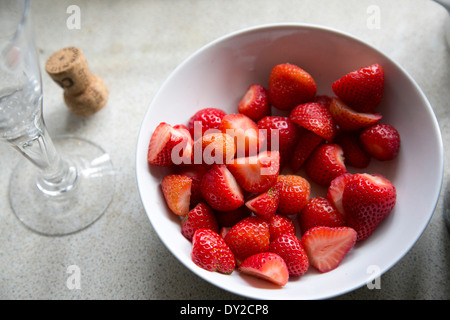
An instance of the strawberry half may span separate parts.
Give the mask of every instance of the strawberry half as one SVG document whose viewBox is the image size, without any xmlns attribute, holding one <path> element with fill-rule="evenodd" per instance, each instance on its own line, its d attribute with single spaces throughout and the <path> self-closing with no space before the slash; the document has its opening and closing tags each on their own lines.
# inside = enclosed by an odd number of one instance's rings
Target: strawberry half
<svg viewBox="0 0 450 320">
<path fill-rule="evenodd" d="M 227 133 L 235 139 L 236 152 L 236 156 L 239 157 L 247 156 L 256 154 L 264 144 L 265 140 L 264 135 L 259 133 L 258 127 L 255 122 L 244 114 L 228 114 L 222 118 L 222 122 L 220 128 L 223 133 Z"/>
<path fill-rule="evenodd" d="M 300 227 L 303 234 L 308 230 L 312 228 L 317 226 L 338 227 L 345 226 L 345 221 L 342 214 L 340 213 L 328 199 L 321 197 L 315 197 L 310 199 L 301 212 L 297 216 Z"/>
<path fill-rule="evenodd" d="M 268 219 L 270 236 L 270 240 L 271 242 L 280 236 L 286 233 L 293 234 L 294 236 L 296 232 L 296 228 L 294 222 L 288 217 L 283 215 L 277 214 L 274 215 Z"/>
<path fill-rule="evenodd" d="M 246 274 L 262 279 L 269 281 L 275 284 L 280 286 L 284 286 L 288 282 L 289 278 L 289 271 L 287 266 L 283 259 L 278 255 L 274 253 L 270 252 L 264 252 L 262 253 L 256 254 L 245 259 L 239 267 L 239 271 Z"/>
<path fill-rule="evenodd" d="M 396 202 L 396 190 L 393 184 L 387 179 L 380 175 L 373 175 L 364 173 L 362 174 L 354 174 L 350 180 L 345 185 L 342 200 L 343 207 L 346 215 L 347 225 L 355 229 L 358 234 L 358 242 L 367 239 L 384 219 L 387 217 L 394 207 Z"/>
<path fill-rule="evenodd" d="M 349 73 L 333 83 L 332 88 L 333 92 L 349 106 L 359 112 L 372 112 L 380 103 L 382 99 L 384 87 L 384 69 L 378 64 L 375 64 L 359 69 Z"/>
<path fill-rule="evenodd" d="M 269 251 L 278 254 L 285 262 L 287 266 L 289 272 L 289 276 L 299 276 L 303 274 L 308 270 L 309 266 L 309 262 L 308 257 L 300 241 L 294 234 L 287 233 L 280 236 L 270 243 Z"/>
<path fill-rule="evenodd" d="M 222 119 L 226 114 L 223 110 L 215 108 L 205 108 L 196 112 L 189 120 L 188 125 L 188 129 L 191 134 L 192 138 L 195 140 L 199 139 L 207 130 L 212 129 L 216 129 L 219 131 Z M 198 130 L 195 132 L 196 125 Z"/>
<path fill-rule="evenodd" d="M 147 159 L 149 165 L 164 167 L 172 166 L 175 160 L 178 164 L 183 163 L 191 163 L 192 143 L 191 137 L 186 135 L 184 126 L 173 127 L 165 122 L 161 122 L 156 128 L 151 137 L 148 148 Z"/>
<path fill-rule="evenodd" d="M 213 209 L 221 211 L 230 211 L 238 208 L 244 204 L 244 196 L 241 188 L 234 177 L 229 171 L 225 165 L 212 165 L 212 167 L 203 175 L 200 187 L 202 196 L 205 200 Z"/>
<path fill-rule="evenodd" d="M 204 200 L 201 194 L 200 187 L 201 180 L 204 174 L 208 171 L 207 167 L 200 165 L 193 165 L 191 166 L 182 166 L 177 172 L 178 174 L 190 177 L 192 180 L 191 191 L 190 202 L 190 206 L 193 207 Z"/>
<path fill-rule="evenodd" d="M 225 241 L 228 245 L 234 254 L 238 264 L 248 257 L 254 254 L 267 251 L 269 247 L 270 241 L 269 225 L 267 221 L 259 217 L 251 216 L 240 221 L 231 228 L 225 237 Z"/>
<path fill-rule="evenodd" d="M 333 179 L 342 174 L 347 172 L 347 170 L 344 162 L 343 151 L 339 145 L 330 143 L 326 143 L 317 147 L 312 153 L 305 164 L 305 170 L 309 178 L 313 181 L 324 186 L 329 186 Z"/>
<path fill-rule="evenodd" d="M 317 91 L 317 86 L 314 80 L 310 74 L 301 68 L 295 65 L 287 63 L 283 63 L 275 66 L 271 71 L 269 78 L 269 84 L 268 91 L 271 104 L 276 108 L 280 110 L 290 110 L 300 104 L 304 103 L 313 99 Z"/>
<path fill-rule="evenodd" d="M 302 127 L 315 133 L 323 138 L 328 141 L 332 141 L 334 139 L 336 132 L 336 126 L 333 118 L 329 110 L 320 103 L 310 102 L 312 103 L 306 103 L 296 106 L 291 112 L 289 116 L 290 120 Z"/>
<path fill-rule="evenodd" d="M 245 204 L 250 210 L 258 216 L 265 219 L 270 219 L 276 212 L 278 207 L 280 196 L 279 191 L 276 184 L 267 191 L 255 196 L 248 200 Z"/>
<path fill-rule="evenodd" d="M 193 150 L 194 148 L 194 163 L 199 164 L 204 164 L 208 165 L 215 164 L 225 164 L 229 162 L 233 159 L 236 150 L 235 145 L 234 138 L 227 134 L 220 132 L 214 133 L 207 133 L 194 142 Z"/>
<path fill-rule="evenodd" d="M 363 148 L 372 156 L 376 159 L 382 161 L 386 161 L 394 159 L 397 155 L 399 151 L 400 147 L 400 136 L 397 130 L 392 126 L 388 124 L 377 124 L 365 129 L 361 132 L 360 139 Z"/>
<path fill-rule="evenodd" d="M 295 147 L 290 160 L 290 166 L 293 171 L 296 172 L 301 168 L 311 154 L 324 140 L 322 137 L 311 131 L 307 130 L 302 130 L 297 144 Z"/>
<path fill-rule="evenodd" d="M 351 180 L 352 174 L 350 173 L 345 173 L 341 175 L 332 180 L 326 194 L 326 197 L 334 206 L 344 218 L 345 220 L 345 213 L 342 202 L 342 198 L 345 186 L 347 182 Z"/>
<path fill-rule="evenodd" d="M 341 129 L 347 131 L 353 131 L 362 129 L 370 126 L 376 123 L 381 120 L 382 116 L 380 113 L 366 113 L 358 112 L 352 109 L 348 106 L 341 100 L 338 98 L 332 98 L 332 100 L 329 109 L 332 116 L 335 122 L 339 127 Z"/>
<path fill-rule="evenodd" d="M 238 105 L 238 112 L 247 116 L 256 122 L 262 118 L 269 115 L 271 111 L 270 106 L 268 94 L 266 89 L 262 85 L 257 84 L 250 85 L 245 94 L 240 101 Z"/>
<path fill-rule="evenodd" d="M 331 271 L 339 266 L 344 257 L 352 248 L 356 244 L 357 234 L 354 229 L 347 227 L 329 227 L 319 226 L 308 230 L 301 238 L 301 242 L 307 254 L 310 264 L 322 273 Z"/>
<path fill-rule="evenodd" d="M 217 233 L 209 229 L 197 229 L 192 239 L 192 244 L 191 259 L 196 265 L 206 270 L 213 272 L 215 271 L 226 274 L 231 274 L 235 268 L 235 260 L 233 254 L 221 236 Z"/>
<path fill-rule="evenodd" d="M 255 156 L 242 158 L 235 158 L 232 163 L 228 163 L 228 168 L 235 178 L 240 186 L 245 190 L 252 193 L 261 193 L 266 191 L 276 183 L 280 167 L 280 156 L 278 151 L 269 152 L 271 151 L 264 151 Z"/>
<path fill-rule="evenodd" d="M 188 213 L 184 218 L 181 223 L 181 232 L 184 237 L 190 241 L 191 241 L 194 234 L 197 229 L 209 229 L 215 231 L 217 234 L 219 231 L 218 223 L 215 215 L 213 211 L 206 203 L 200 203 L 192 209 Z"/>
<path fill-rule="evenodd" d="M 277 185 L 280 192 L 280 200 L 278 208 L 278 213 L 285 215 L 294 215 L 301 211 L 306 204 L 310 196 L 310 185 L 308 181 L 302 177 L 295 175 L 279 175 L 277 182 Z"/>
<path fill-rule="evenodd" d="M 189 211 L 191 191 L 192 179 L 183 175 L 173 174 L 164 177 L 161 182 L 161 186 L 164 197 L 168 206 L 171 211 L 177 215 L 181 216 L 185 216 Z"/>
<path fill-rule="evenodd" d="M 341 132 L 336 136 L 335 142 L 342 147 L 344 157 L 344 161 L 346 165 L 361 169 L 365 168 L 369 165 L 371 160 L 371 156 L 364 150 L 360 142 L 360 136 L 359 131 L 354 131 L 352 132 Z"/>
</svg>

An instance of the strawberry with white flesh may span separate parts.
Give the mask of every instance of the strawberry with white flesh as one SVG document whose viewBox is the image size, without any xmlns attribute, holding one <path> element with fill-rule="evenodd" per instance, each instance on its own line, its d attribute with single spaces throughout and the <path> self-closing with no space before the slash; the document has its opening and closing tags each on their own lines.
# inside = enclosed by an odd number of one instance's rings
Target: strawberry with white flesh
<svg viewBox="0 0 450 320">
<path fill-rule="evenodd" d="M 332 85 L 333 92 L 349 106 L 357 112 L 372 112 L 381 102 L 383 95 L 385 77 L 383 68 L 378 64 L 374 64 L 351 72 L 337 80 Z"/>
<path fill-rule="evenodd" d="M 269 84 L 268 91 L 271 104 L 276 108 L 280 110 L 291 110 L 298 105 L 312 100 L 317 93 L 317 86 L 314 80 L 310 74 L 298 66 L 288 63 L 283 63 L 275 66 L 271 71 L 269 78 Z"/>
<path fill-rule="evenodd" d="M 185 216 L 189 211 L 191 191 L 192 182 L 191 178 L 183 175 L 173 174 L 164 177 L 161 182 L 161 186 L 164 197 L 168 206 L 171 211 L 177 215 L 181 216 Z"/>
<path fill-rule="evenodd" d="M 296 106 L 291 112 L 289 116 L 290 120 L 302 127 L 315 133 L 329 142 L 333 141 L 336 133 L 336 127 L 335 122 L 329 110 L 320 103 L 310 102 L 312 103 L 306 103 Z"/>
<path fill-rule="evenodd" d="M 343 207 L 346 215 L 347 225 L 357 231 L 359 241 L 367 239 L 385 218 L 390 214 L 396 203 L 396 189 L 390 180 L 380 175 L 363 173 L 361 174 L 354 174 L 350 180 L 345 185 L 342 200 Z"/>
<path fill-rule="evenodd" d="M 280 156 L 278 151 L 265 151 L 254 156 L 242 158 L 235 158 L 232 163 L 228 163 L 228 168 L 235 178 L 240 186 L 245 190 L 251 193 L 261 193 L 266 191 L 276 183 L 280 168 Z"/>
<path fill-rule="evenodd" d="M 231 274 L 235 268 L 235 261 L 234 256 L 230 249 L 221 236 L 217 233 L 209 229 L 197 229 L 192 239 L 192 245 L 191 258 L 194 263 L 204 269 L 213 272 L 217 271 L 217 272 L 225 274 Z"/>
<path fill-rule="evenodd" d="M 339 145 L 332 143 L 326 143 L 317 147 L 312 153 L 305 164 L 305 170 L 309 178 L 313 181 L 323 186 L 329 186 L 333 179 L 342 174 L 347 172 L 347 170 L 344 162 L 343 149 Z"/>
<path fill-rule="evenodd" d="M 288 268 L 289 276 L 299 276 L 304 274 L 309 268 L 309 262 L 308 257 L 299 239 L 293 234 L 286 233 L 280 236 L 270 243 L 269 251 L 278 254 L 285 262 Z"/>
<path fill-rule="evenodd" d="M 320 226 L 309 229 L 302 237 L 301 242 L 307 254 L 310 264 L 322 273 L 328 272 L 338 267 L 347 253 L 352 249 L 356 242 L 357 236 L 357 232 L 353 229 L 349 227 L 331 227 Z"/>
<path fill-rule="evenodd" d="M 370 154 L 364 150 L 360 141 L 360 135 L 359 131 L 346 132 L 342 131 L 336 136 L 335 143 L 339 144 L 343 151 L 344 161 L 345 165 L 361 169 L 366 168 L 370 164 L 371 158 Z"/>
<path fill-rule="evenodd" d="M 232 160 L 235 154 L 236 149 L 235 146 L 234 138 L 227 134 L 220 132 L 213 133 L 206 133 L 200 138 L 195 141 L 193 147 L 195 152 L 201 153 L 201 164 L 207 165 L 218 164 L 225 164 Z M 194 163 L 200 162 L 198 158 L 194 153 Z"/>
<path fill-rule="evenodd" d="M 220 128 L 222 132 L 228 134 L 234 138 L 236 149 L 236 156 L 239 157 L 248 156 L 257 154 L 260 149 L 264 144 L 265 140 L 265 136 L 259 132 L 257 124 L 252 119 L 245 115 L 237 113 L 239 114 L 228 114 L 222 118 L 222 120 Z"/>
<path fill-rule="evenodd" d="M 264 87 L 259 84 L 250 85 L 245 94 L 240 101 L 238 105 L 238 112 L 247 116 L 256 122 L 262 118 L 271 114 L 271 108 L 267 91 Z"/>
<path fill-rule="evenodd" d="M 360 137 L 361 144 L 364 150 L 365 150 L 372 156 L 376 159 L 380 161 L 386 161 L 394 159 L 397 155 L 399 151 L 400 147 L 400 136 L 398 132 L 392 125 L 386 124 L 377 124 L 362 130 Z"/>
<path fill-rule="evenodd" d="M 256 215 L 265 219 L 270 219 L 276 212 L 279 204 L 280 194 L 278 188 L 276 184 L 267 191 L 257 195 L 253 197 L 246 201 L 245 205 Z"/>
<path fill-rule="evenodd" d="M 215 164 L 203 175 L 200 187 L 202 196 L 205 200 L 213 209 L 221 211 L 228 211 L 237 209 L 244 204 L 244 196 L 241 188 L 234 177 L 224 164 Z"/>
<path fill-rule="evenodd" d="M 181 223 L 181 232 L 184 237 L 190 241 L 191 241 L 194 234 L 197 229 L 210 229 L 218 233 L 219 229 L 217 220 L 213 210 L 205 203 L 200 203 L 191 210 L 188 213 L 183 219 Z"/>
<path fill-rule="evenodd" d="M 352 174 L 350 173 L 345 173 L 341 175 L 332 180 L 326 194 L 326 198 L 331 202 L 338 211 L 344 218 L 345 220 L 345 213 L 342 202 L 342 198 L 345 186 L 347 182 L 351 180 Z"/>
<path fill-rule="evenodd" d="M 207 167 L 200 165 L 193 165 L 191 166 L 182 166 L 178 167 L 177 173 L 183 175 L 190 177 L 192 180 L 191 191 L 190 206 L 193 207 L 204 200 L 201 194 L 200 187 L 201 180 L 204 174 L 208 171 Z"/>
<path fill-rule="evenodd" d="M 186 135 L 186 127 L 179 125 L 174 127 L 162 121 L 156 128 L 151 137 L 149 144 L 147 156 L 147 160 L 150 165 L 162 167 L 168 167 L 173 165 L 175 160 L 177 164 L 184 163 L 191 163 L 192 147 L 193 142 L 191 137 Z M 174 148 L 177 148 L 175 153 L 172 152 Z"/>
<path fill-rule="evenodd" d="M 335 122 L 339 127 L 341 129 L 345 131 L 353 131 L 362 129 L 370 126 L 376 123 L 381 120 L 382 116 L 380 113 L 366 113 L 358 112 L 346 105 L 343 101 L 338 98 L 332 98 L 332 100 L 329 109 L 332 116 Z"/>
<path fill-rule="evenodd" d="M 287 266 L 284 260 L 278 255 L 274 253 L 270 252 L 263 252 L 251 256 L 244 260 L 239 267 L 239 271 L 245 274 L 253 276 L 262 279 L 266 280 L 279 286 L 285 286 L 289 279 L 289 271 Z"/>
</svg>

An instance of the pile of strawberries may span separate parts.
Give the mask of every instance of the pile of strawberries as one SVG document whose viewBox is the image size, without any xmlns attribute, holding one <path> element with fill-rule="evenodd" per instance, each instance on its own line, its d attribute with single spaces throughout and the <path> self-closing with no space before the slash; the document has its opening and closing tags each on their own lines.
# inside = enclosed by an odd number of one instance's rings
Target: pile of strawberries
<svg viewBox="0 0 450 320">
<path fill-rule="evenodd" d="M 322 273 L 336 268 L 355 244 L 368 238 L 381 222 L 392 210 L 396 202 L 396 189 L 388 179 L 376 173 L 348 173 L 348 166 L 361 170 L 368 166 L 372 158 L 381 161 L 393 160 L 397 155 L 400 147 L 400 136 L 392 125 L 379 123 L 383 115 L 374 111 L 382 100 L 384 84 L 384 72 L 381 66 L 376 64 L 353 71 L 336 80 L 331 86 L 335 96 L 317 95 L 317 85 L 310 74 L 296 65 L 286 63 L 277 65 L 272 69 L 266 90 L 261 84 L 251 84 L 237 106 L 237 113 L 227 114 L 218 108 L 205 108 L 194 114 L 186 125 L 179 124 L 174 126 L 163 122 L 158 125 L 150 140 L 147 159 L 150 166 L 172 167 L 173 171 L 162 179 L 161 186 L 168 208 L 180 218 L 181 232 L 187 240 L 192 242 L 191 256 L 194 263 L 206 270 L 229 274 L 235 270 L 267 280 L 281 286 L 285 285 L 290 277 L 300 277 L 312 266 Z M 311 183 L 322 185 L 325 191 L 323 196 L 310 197 Z M 272 108 L 276 108 L 286 116 L 271 116 Z M 300 170 L 305 173 L 304 177 L 297 174 Z"/>
</svg>

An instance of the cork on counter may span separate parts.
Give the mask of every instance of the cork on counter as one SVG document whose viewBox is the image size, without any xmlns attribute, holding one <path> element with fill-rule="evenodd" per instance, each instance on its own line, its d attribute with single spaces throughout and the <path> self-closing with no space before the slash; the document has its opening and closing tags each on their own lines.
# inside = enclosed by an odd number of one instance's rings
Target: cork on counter
<svg viewBox="0 0 450 320">
<path fill-rule="evenodd" d="M 64 100 L 68 108 L 75 114 L 82 117 L 86 117 L 93 114 L 103 108 L 107 101 L 109 92 L 103 81 L 97 76 L 91 73 L 88 67 L 87 62 L 83 53 L 79 48 L 73 47 L 66 47 L 52 54 L 48 59 L 45 66 L 46 71 L 55 82 L 63 88 L 64 92 Z"/>
</svg>

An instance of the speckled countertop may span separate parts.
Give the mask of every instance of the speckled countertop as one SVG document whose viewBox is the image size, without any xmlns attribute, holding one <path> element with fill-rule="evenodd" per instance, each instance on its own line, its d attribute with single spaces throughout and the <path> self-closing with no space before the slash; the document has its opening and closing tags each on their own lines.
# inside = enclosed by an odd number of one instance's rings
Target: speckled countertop
<svg viewBox="0 0 450 320">
<path fill-rule="evenodd" d="M 61 89 L 44 73 L 44 115 L 51 135 L 72 134 L 97 142 L 110 153 L 117 172 L 116 194 L 106 213 L 88 229 L 69 236 L 55 238 L 37 235 L 24 227 L 10 209 L 8 199 L 8 180 L 14 166 L 21 156 L 8 145 L 0 144 L 0 299 L 237 299 L 241 297 L 219 289 L 197 277 L 182 265 L 164 246 L 154 231 L 140 202 L 135 178 L 135 151 L 139 127 L 152 97 L 172 70 L 197 49 L 220 36 L 249 26 L 278 22 L 300 22 L 324 25 L 347 32 L 375 46 L 401 64 L 419 84 L 432 105 L 441 129 L 445 148 L 450 148 L 450 52 L 445 42 L 446 11 L 435 2 L 424 0 L 347 0 L 335 1 L 313 0 L 229 0 L 175 0 L 129 1 L 33 0 L 32 5 L 36 38 L 42 69 L 46 60 L 54 51 L 67 46 L 77 46 L 83 50 L 93 73 L 98 74 L 108 86 L 110 94 L 107 106 L 94 116 L 84 119 L 72 115 L 64 105 Z M 443 220 L 445 189 L 450 193 L 449 157 L 444 162 L 445 177 L 441 196 L 429 225 L 412 249 L 397 264 L 381 277 L 381 290 L 370 290 L 365 286 L 336 299 L 450 299 L 450 235 L 445 228 Z M 69 5 L 76 5 L 80 10 L 80 29 L 68 29 Z M 70 265 L 76 265 L 80 272 L 80 289 L 67 286 Z"/>
</svg>

